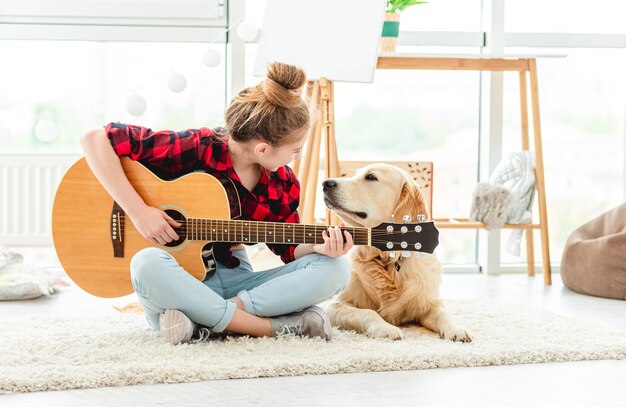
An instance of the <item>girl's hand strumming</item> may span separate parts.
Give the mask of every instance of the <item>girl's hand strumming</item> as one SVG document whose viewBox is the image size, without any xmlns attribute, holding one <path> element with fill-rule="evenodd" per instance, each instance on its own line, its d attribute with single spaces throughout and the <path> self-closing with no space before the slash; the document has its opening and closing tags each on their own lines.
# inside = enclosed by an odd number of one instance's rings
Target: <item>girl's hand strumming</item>
<svg viewBox="0 0 626 407">
<path fill-rule="evenodd" d="M 157 243 L 163 245 L 179 238 L 179 235 L 174 231 L 173 226 L 178 227 L 182 226 L 161 209 L 148 206 L 130 218 L 133 224 L 140 234 L 149 241 L 153 243 Z"/>
</svg>

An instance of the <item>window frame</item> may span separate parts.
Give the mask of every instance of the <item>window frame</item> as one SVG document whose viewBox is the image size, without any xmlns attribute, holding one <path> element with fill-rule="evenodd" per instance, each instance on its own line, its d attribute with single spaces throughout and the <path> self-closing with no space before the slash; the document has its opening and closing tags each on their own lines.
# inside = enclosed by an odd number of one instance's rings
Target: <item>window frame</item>
<svg viewBox="0 0 626 407">
<path fill-rule="evenodd" d="M 121 27 L 134 26 L 156 26 L 207 27 L 226 26 L 226 17 L 224 0 L 127 0 L 123 1 L 91 0 L 18 0 L 5 2 L 0 10 L 0 24 L 79 25 L 77 26 L 94 25 L 117 26 Z"/>
</svg>

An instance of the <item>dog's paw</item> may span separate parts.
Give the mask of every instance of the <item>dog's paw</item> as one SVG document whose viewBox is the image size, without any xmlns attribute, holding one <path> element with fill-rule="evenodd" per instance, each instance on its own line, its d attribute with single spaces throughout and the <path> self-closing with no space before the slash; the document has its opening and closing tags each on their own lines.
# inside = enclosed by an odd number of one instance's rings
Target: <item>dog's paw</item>
<svg viewBox="0 0 626 407">
<path fill-rule="evenodd" d="M 366 333 L 369 336 L 375 338 L 386 338 L 395 340 L 399 340 L 404 339 L 403 331 L 399 328 L 390 324 L 384 323 L 386 324 L 377 324 L 369 326 Z"/>
<path fill-rule="evenodd" d="M 439 335 L 443 339 L 461 342 L 471 342 L 473 338 L 467 329 L 461 326 L 452 326 L 446 329 L 440 330 Z"/>
</svg>

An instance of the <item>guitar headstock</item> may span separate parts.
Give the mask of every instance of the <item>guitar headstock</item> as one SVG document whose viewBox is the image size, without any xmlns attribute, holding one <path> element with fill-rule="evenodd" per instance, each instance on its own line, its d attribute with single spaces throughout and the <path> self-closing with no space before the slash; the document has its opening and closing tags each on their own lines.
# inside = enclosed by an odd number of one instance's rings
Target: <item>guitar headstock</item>
<svg viewBox="0 0 626 407">
<path fill-rule="evenodd" d="M 392 252 L 401 251 L 406 258 L 411 252 L 426 253 L 433 253 L 439 242 L 438 238 L 439 232 L 435 226 L 433 221 L 420 221 L 425 218 L 421 215 L 418 215 L 418 223 L 410 223 L 410 216 L 403 217 L 404 223 L 385 222 L 371 229 L 371 246 L 375 247 L 382 251 Z"/>
</svg>

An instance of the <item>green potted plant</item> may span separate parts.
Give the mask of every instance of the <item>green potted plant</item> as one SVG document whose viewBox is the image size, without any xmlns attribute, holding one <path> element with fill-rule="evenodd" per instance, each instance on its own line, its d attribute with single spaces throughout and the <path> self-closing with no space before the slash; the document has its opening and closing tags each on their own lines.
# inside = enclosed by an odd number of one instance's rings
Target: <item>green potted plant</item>
<svg viewBox="0 0 626 407">
<path fill-rule="evenodd" d="M 424 1 L 406 0 L 387 0 L 387 4 L 381 42 L 381 52 L 395 52 L 399 33 L 400 13 L 408 7 L 425 3 Z"/>
</svg>

